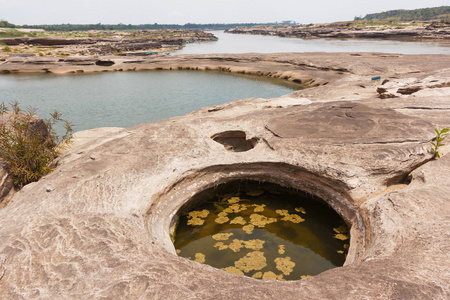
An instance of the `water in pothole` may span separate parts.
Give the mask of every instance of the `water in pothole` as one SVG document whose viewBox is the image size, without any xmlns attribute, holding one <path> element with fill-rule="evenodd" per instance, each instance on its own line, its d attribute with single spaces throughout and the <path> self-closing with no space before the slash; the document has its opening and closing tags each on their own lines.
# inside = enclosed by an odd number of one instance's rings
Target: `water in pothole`
<svg viewBox="0 0 450 300">
<path fill-rule="evenodd" d="M 236 181 L 200 193 L 187 205 L 191 207 L 180 214 L 172 239 L 178 255 L 233 273 L 260 279 L 285 280 L 297 280 L 316 275 L 326 270 L 343 265 L 349 246 L 349 231 L 347 226 L 339 215 L 323 201 L 298 191 L 267 183 Z"/>
</svg>

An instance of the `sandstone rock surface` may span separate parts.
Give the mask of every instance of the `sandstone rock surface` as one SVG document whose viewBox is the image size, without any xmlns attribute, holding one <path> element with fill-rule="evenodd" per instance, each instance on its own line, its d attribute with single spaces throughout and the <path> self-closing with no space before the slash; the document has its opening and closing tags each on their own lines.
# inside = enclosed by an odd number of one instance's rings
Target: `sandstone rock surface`
<svg viewBox="0 0 450 300">
<path fill-rule="evenodd" d="M 448 228 L 450 181 L 450 154 L 433 161 L 428 142 L 434 138 L 434 127 L 450 127 L 450 96 L 446 83 L 450 82 L 450 57 L 367 54 L 310 54 L 191 56 L 159 59 L 133 65 L 142 68 L 217 70 L 258 73 L 274 77 L 298 79 L 319 87 L 301 90 L 276 99 L 245 99 L 196 111 L 184 116 L 117 130 L 92 140 L 66 153 L 55 171 L 38 182 L 24 187 L 0 213 L 0 298 L 9 299 L 55 298 L 136 299 L 442 299 L 450 298 L 450 272 Z M 271 182 L 304 190 L 327 201 L 351 225 L 351 244 L 345 265 L 306 279 L 288 282 L 259 280 L 229 273 L 177 256 L 169 235 L 172 219 L 180 207 L 199 191 L 235 179 L 251 179 Z M 396 98 L 381 99 L 377 89 L 388 84 L 395 91 L 413 86 L 422 87 L 417 92 L 401 94 Z M 236 139 L 247 143 L 237 152 L 223 144 L 236 145 Z M 376 73 L 389 82 L 375 82 L 370 79 Z M 93 66 L 97 71 L 107 67 Z M 220 137 L 220 143 L 211 137 Z"/>
<path fill-rule="evenodd" d="M 34 53 L 38 52 L 42 56 L 46 55 L 67 56 L 67 54 L 84 55 L 89 53 L 92 55 L 96 54 L 107 55 L 124 52 L 123 56 L 130 51 L 156 51 L 162 53 L 183 47 L 187 43 L 191 43 L 199 41 L 209 41 L 215 37 L 213 34 L 202 31 L 194 30 L 174 30 L 150 30 L 128 31 L 92 31 L 82 34 L 83 37 L 75 37 L 70 33 L 63 34 L 63 36 L 55 32 L 49 32 L 43 33 L 44 37 L 30 37 L 0 38 L 0 43 L 13 46 L 15 51 Z M 7 54 L 6 50 L 3 54 Z"/>
</svg>

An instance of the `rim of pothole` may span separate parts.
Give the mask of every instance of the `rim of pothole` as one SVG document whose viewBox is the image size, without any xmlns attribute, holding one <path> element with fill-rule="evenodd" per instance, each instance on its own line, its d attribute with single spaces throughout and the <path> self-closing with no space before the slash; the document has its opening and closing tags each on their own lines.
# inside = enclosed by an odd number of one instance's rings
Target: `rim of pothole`
<svg viewBox="0 0 450 300">
<path fill-rule="evenodd" d="M 358 210 L 351 203 L 350 198 L 343 184 L 317 175 L 299 167 L 284 163 L 261 162 L 257 163 L 247 163 L 224 165 L 216 165 L 192 172 L 176 182 L 167 186 L 164 191 L 154 196 L 154 203 L 147 212 L 146 224 L 150 235 L 155 238 L 155 243 L 168 252 L 177 256 L 174 246 L 170 237 L 174 226 L 177 220 L 180 209 L 196 204 L 190 202 L 195 195 L 215 186 L 237 180 L 250 180 L 271 183 L 285 187 L 297 189 L 319 198 L 326 202 L 330 207 L 338 213 L 350 228 L 350 245 L 344 266 L 359 260 L 365 246 L 366 229 Z M 156 212 L 170 212 L 165 214 Z"/>
</svg>

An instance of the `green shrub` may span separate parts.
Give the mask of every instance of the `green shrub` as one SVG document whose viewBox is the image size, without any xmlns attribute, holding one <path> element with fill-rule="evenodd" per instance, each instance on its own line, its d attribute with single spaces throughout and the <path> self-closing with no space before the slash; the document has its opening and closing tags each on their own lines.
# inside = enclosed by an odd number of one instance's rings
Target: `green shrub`
<svg viewBox="0 0 450 300">
<path fill-rule="evenodd" d="M 8 46 L 4 46 L 3 48 L 3 52 L 11 52 L 12 51 L 10 47 Z"/>
<path fill-rule="evenodd" d="M 12 112 L 8 114 L 9 118 L 2 124 L 0 124 L 0 156 L 6 164 L 6 168 L 13 180 L 14 185 L 18 188 L 20 188 L 27 184 L 38 180 L 43 176 L 53 171 L 53 161 L 60 154 L 62 150 L 70 144 L 72 139 L 72 125 L 67 121 L 61 118 L 61 114 L 56 111 L 50 114 L 50 119 L 41 120 L 35 116 L 36 109 L 30 108 L 23 112 L 19 107 L 19 103 L 11 103 Z M 58 136 L 54 127 L 61 122 L 63 125 L 66 133 L 61 137 Z M 4 118 L 9 109 L 3 102 L 0 106 L 0 114 Z"/>
<path fill-rule="evenodd" d="M 433 153 L 435 157 L 436 158 L 440 158 L 442 154 L 442 153 L 438 152 L 440 147 L 446 145 L 442 143 L 447 135 L 449 134 L 449 128 L 445 128 L 443 129 L 435 129 L 436 136 L 435 141 L 435 142 L 430 141 L 430 143 L 432 146 L 431 153 Z"/>
</svg>

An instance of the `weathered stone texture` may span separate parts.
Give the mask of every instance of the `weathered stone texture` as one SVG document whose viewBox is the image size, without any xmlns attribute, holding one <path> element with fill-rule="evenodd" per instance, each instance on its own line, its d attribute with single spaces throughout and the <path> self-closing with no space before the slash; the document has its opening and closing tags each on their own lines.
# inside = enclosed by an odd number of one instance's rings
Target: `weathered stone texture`
<svg viewBox="0 0 450 300">
<path fill-rule="evenodd" d="M 449 226 L 450 158 L 445 147 L 443 158 L 433 161 L 428 142 L 434 137 L 434 127 L 450 127 L 450 99 L 446 87 L 430 87 L 428 78 L 448 83 L 450 75 L 443 62 L 450 60 L 445 56 L 410 56 L 397 56 L 337 54 L 336 64 L 325 54 L 294 54 L 270 55 L 230 55 L 225 57 L 239 60 L 229 62 L 215 55 L 193 60 L 186 57 L 158 61 L 166 68 L 205 66 L 239 69 L 240 63 L 254 71 L 261 70 L 272 64 L 272 73 L 283 73 L 295 65 L 311 79 L 317 74 L 330 83 L 316 88 L 301 90 L 277 99 L 245 99 L 196 111 L 185 116 L 113 131 L 76 147 L 62 158 L 56 171 L 37 182 L 24 187 L 0 213 L 0 298 L 11 299 L 31 298 L 162 299 L 448 299 L 450 295 Z M 169 235 L 171 219 L 179 208 L 194 194 L 206 188 L 237 178 L 268 181 L 301 189 L 323 198 L 352 225 L 350 250 L 345 265 L 304 280 L 286 282 L 264 281 L 232 274 L 177 256 Z M 380 99 L 376 89 L 383 83 L 369 81 L 374 69 L 383 69 L 383 79 L 389 79 L 391 87 L 421 84 L 421 91 L 393 99 Z M 231 151 L 212 137 L 252 139 L 251 148 L 241 152 Z M 348 69 L 342 75 L 328 67 Z M 236 133 L 225 137 L 224 132 Z"/>
</svg>

